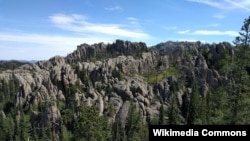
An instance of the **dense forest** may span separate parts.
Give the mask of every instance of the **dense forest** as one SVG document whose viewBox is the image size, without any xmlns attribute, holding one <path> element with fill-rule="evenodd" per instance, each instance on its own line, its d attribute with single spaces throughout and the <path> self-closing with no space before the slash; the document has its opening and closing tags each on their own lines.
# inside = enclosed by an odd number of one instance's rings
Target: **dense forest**
<svg viewBox="0 0 250 141">
<path fill-rule="evenodd" d="M 204 44 L 199 42 L 193 43 L 184 42 L 180 43 L 168 42 L 151 47 L 146 47 L 145 43 L 134 43 L 119 41 L 113 44 L 106 45 L 102 43 L 91 46 L 86 44 L 79 45 L 77 50 L 65 57 L 54 57 L 47 61 L 39 61 L 33 64 L 5 63 L 0 63 L 0 141 L 54 141 L 58 140 L 65 141 L 148 141 L 148 125 L 235 125 L 250 124 L 250 18 L 245 19 L 239 33 L 239 37 L 235 37 L 234 45 L 224 42 L 220 44 Z"/>
</svg>

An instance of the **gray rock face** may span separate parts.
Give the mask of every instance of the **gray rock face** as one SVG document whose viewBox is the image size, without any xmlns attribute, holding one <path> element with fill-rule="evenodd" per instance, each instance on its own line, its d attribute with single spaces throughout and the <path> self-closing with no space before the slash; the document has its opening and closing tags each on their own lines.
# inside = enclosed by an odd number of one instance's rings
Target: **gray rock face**
<svg viewBox="0 0 250 141">
<path fill-rule="evenodd" d="M 191 92 L 191 88 L 194 81 L 198 80 L 199 93 L 205 97 L 210 87 L 217 87 L 227 80 L 215 70 L 209 68 L 206 59 L 200 50 L 204 50 L 204 54 L 211 54 L 214 61 L 218 60 L 221 52 L 228 51 L 233 55 L 233 50 L 230 44 L 224 43 L 216 45 L 209 45 L 198 42 L 168 42 L 160 44 L 148 49 L 145 43 L 136 43 L 118 40 L 112 44 L 106 44 L 102 43 L 91 45 L 85 44 L 79 45 L 74 52 L 65 57 L 56 56 L 46 61 L 40 61 L 34 64 L 24 65 L 14 70 L 5 70 L 0 73 L 0 80 L 13 81 L 18 85 L 18 89 L 15 94 L 16 97 L 15 104 L 17 106 L 21 105 L 27 108 L 30 106 L 38 105 L 46 101 L 51 103 L 43 113 L 33 111 L 31 115 L 31 122 L 35 124 L 40 124 L 44 125 L 53 118 L 56 123 L 61 116 L 59 106 L 52 101 L 59 100 L 67 105 L 70 99 L 74 102 L 76 106 L 84 105 L 95 106 L 100 115 L 108 115 L 110 123 L 114 122 L 117 119 L 121 119 L 124 125 L 132 101 L 145 119 L 148 117 L 153 118 L 159 116 L 159 110 L 162 104 L 167 110 L 174 88 L 178 97 L 178 101 L 181 106 L 185 105 L 189 99 L 187 98 Z M 147 80 L 157 75 L 161 78 L 154 84 L 149 84 Z M 174 67 L 176 72 L 167 72 L 164 76 L 160 73 L 166 72 L 170 67 Z M 84 71 L 84 77 L 80 74 L 76 72 L 76 67 Z M 5 115 L 2 110 L 1 115 Z"/>
<path fill-rule="evenodd" d="M 82 44 L 77 47 L 77 50 L 67 56 L 65 59 L 69 62 L 80 61 L 78 60 L 87 61 L 92 59 L 90 58 L 101 59 L 107 57 L 111 57 L 109 58 L 115 57 L 121 55 L 129 56 L 130 55 L 134 56 L 138 55 L 138 56 L 143 52 L 147 51 L 147 47 L 145 43 L 139 42 L 140 43 L 134 42 L 135 43 L 132 42 L 120 40 L 116 40 L 116 42 L 112 44 L 106 44 L 102 43 L 90 45 L 86 44 Z"/>
</svg>

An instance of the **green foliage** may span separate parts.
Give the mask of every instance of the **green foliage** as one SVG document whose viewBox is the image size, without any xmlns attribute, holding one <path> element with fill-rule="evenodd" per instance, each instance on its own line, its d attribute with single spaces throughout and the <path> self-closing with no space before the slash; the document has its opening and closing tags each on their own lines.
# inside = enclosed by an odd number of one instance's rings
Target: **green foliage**
<svg viewBox="0 0 250 141">
<path fill-rule="evenodd" d="M 39 128 L 41 129 L 37 130 L 39 131 L 38 134 L 38 139 L 42 141 L 43 140 L 52 140 L 51 137 L 52 137 L 51 134 L 51 128 L 49 127 L 51 127 L 48 123 L 47 127 L 43 126 Z"/>
<path fill-rule="evenodd" d="M 95 87 L 95 89 L 99 92 L 101 92 L 103 90 L 103 86 L 101 84 L 97 84 Z"/>
<path fill-rule="evenodd" d="M 88 85 L 89 79 L 88 73 L 86 68 L 85 70 L 84 65 L 81 70 L 79 66 L 76 66 L 75 71 L 75 72 L 78 76 L 83 84 Z"/>
<path fill-rule="evenodd" d="M 159 110 L 159 117 L 158 124 L 160 125 L 164 125 L 165 123 L 165 110 L 163 104 L 161 104 L 161 106 Z"/>
<path fill-rule="evenodd" d="M 148 139 L 148 127 L 146 122 L 142 119 L 141 115 L 136 109 L 133 103 L 131 101 L 131 106 L 128 113 L 126 120 L 126 122 L 123 121 L 125 125 L 125 127 L 123 127 L 122 122 L 120 119 L 117 119 L 113 125 L 112 127 L 111 134 L 111 139 L 117 141 L 147 141 Z"/>
<path fill-rule="evenodd" d="M 61 130 L 60 139 L 62 141 L 72 141 L 72 133 L 70 131 L 69 132 L 65 126 L 62 126 Z"/>
<path fill-rule="evenodd" d="M 94 64 L 97 60 L 98 61 L 105 59 L 107 55 L 105 52 L 101 52 L 97 53 L 95 56 L 91 56 L 89 59 L 90 62 L 94 62 Z"/>
<path fill-rule="evenodd" d="M 15 96 L 15 94 L 18 90 L 18 86 L 14 81 L 10 80 L 11 81 L 7 81 L 3 79 L 1 80 L 0 81 L 0 109 L 4 109 L 6 112 L 10 113 L 10 111 L 14 106 L 13 102 L 12 101 L 14 100 Z"/>
<path fill-rule="evenodd" d="M 147 76 L 147 82 L 152 85 L 160 81 L 169 76 L 179 76 L 180 74 L 180 73 L 173 65 L 169 65 L 171 66 L 167 69 L 162 71 L 159 71 L 155 70 L 155 71 L 150 73 L 150 74 L 147 75 L 149 76 L 143 75 L 146 79 Z"/>
<path fill-rule="evenodd" d="M 250 121 L 249 117 L 248 119 L 250 112 L 249 114 L 250 108 L 250 98 L 249 94 L 245 94 L 241 95 L 239 103 L 237 106 L 239 110 L 238 114 L 237 112 L 237 118 L 236 116 L 235 121 L 232 122 L 232 124 L 237 124 L 244 125 L 248 124 L 249 126 Z"/>
<path fill-rule="evenodd" d="M 113 88 L 112 87 L 108 85 L 109 86 L 105 87 L 105 91 L 107 95 L 108 93 L 108 95 L 111 94 L 112 90 L 113 92 Z"/>
<path fill-rule="evenodd" d="M 193 55 L 190 53 L 186 53 L 185 52 L 184 57 L 187 61 L 191 61 L 193 59 Z"/>
<path fill-rule="evenodd" d="M 6 141 L 12 141 L 14 140 L 13 136 L 14 138 L 14 120 L 10 117 L 3 117 L 1 114 L 0 117 L 0 140 L 3 141 L 1 140 Z"/>
<path fill-rule="evenodd" d="M 230 98 L 231 114 L 229 119 L 231 120 L 229 124 L 249 124 L 250 120 L 244 118 L 242 115 L 250 115 L 248 114 L 250 113 L 245 111 L 249 111 L 249 105 L 250 107 L 249 99 L 249 95 L 250 89 L 249 84 L 250 82 L 249 73 L 246 68 L 249 66 L 250 58 L 249 54 L 250 52 L 250 17 L 248 17 L 244 22 L 242 27 L 241 29 L 240 36 L 236 38 L 234 43 L 236 44 L 235 55 L 234 61 L 232 64 L 231 82 L 232 82 L 229 88 Z"/>
<path fill-rule="evenodd" d="M 108 116 L 113 117 L 115 114 L 115 109 L 113 104 L 111 104 L 107 107 L 109 107 L 108 110 Z"/>
<path fill-rule="evenodd" d="M 137 111 L 135 106 L 134 106 L 131 101 L 131 106 L 128 113 L 126 121 L 125 130 L 126 136 L 128 141 L 143 141 L 148 140 L 148 132 L 146 123 L 142 120 L 141 114 Z"/>
<path fill-rule="evenodd" d="M 31 86 L 31 91 L 34 91 L 35 87 L 35 85 L 32 81 Z"/>
<path fill-rule="evenodd" d="M 74 84 L 76 85 L 72 85 L 71 83 L 70 88 L 70 94 L 74 95 L 74 94 L 78 92 L 82 92 L 83 90 L 82 91 L 82 86 L 78 83 Z"/>
<path fill-rule="evenodd" d="M 80 106 L 79 109 L 80 114 L 76 123 L 75 124 L 75 130 L 74 132 L 75 140 L 80 141 L 78 140 L 95 141 L 105 141 L 108 137 L 107 126 L 107 122 L 105 118 L 101 116 L 99 116 L 99 114 L 95 109 L 94 107 L 84 106 Z"/>
<path fill-rule="evenodd" d="M 246 19 L 245 19 L 241 28 L 241 31 L 239 32 L 240 36 L 236 37 L 235 41 L 233 42 L 238 46 L 249 46 L 250 44 L 250 16 Z"/>
<path fill-rule="evenodd" d="M 4 105 L 3 109 L 4 113 L 8 116 L 10 116 L 14 115 L 14 103 L 10 101 L 7 101 Z"/>
<path fill-rule="evenodd" d="M 69 92 L 67 97 L 66 95 L 66 102 L 65 104 L 67 107 L 73 109 L 74 111 L 76 107 L 75 98 L 76 93 L 82 93 L 83 91 L 82 84 L 81 86 L 79 81 L 78 81 L 74 84 L 70 84 L 69 88 Z"/>
<path fill-rule="evenodd" d="M 38 137 L 37 129 L 33 126 L 30 126 L 29 131 L 28 131 L 30 136 L 29 137 L 30 140 L 34 141 L 38 141 L 39 140 Z"/>
<path fill-rule="evenodd" d="M 136 48 L 135 53 L 135 59 L 139 59 L 142 55 L 143 50 L 140 48 Z"/>
<path fill-rule="evenodd" d="M 179 107 L 180 107 L 178 103 L 177 94 L 175 93 L 171 96 L 170 101 L 170 108 L 169 106 L 167 114 L 168 116 L 168 124 L 171 125 L 180 125 L 182 122 L 180 116 L 180 111 Z"/>
<path fill-rule="evenodd" d="M 20 129 L 19 130 L 19 137 L 20 141 L 27 140 L 29 136 L 28 132 L 28 128 L 30 124 L 29 122 L 29 118 L 21 109 L 20 114 L 20 121 L 16 121 Z"/>
<path fill-rule="evenodd" d="M 229 102 L 229 96 L 227 92 L 224 87 L 220 87 L 216 89 L 213 89 L 208 93 L 204 102 L 206 104 L 206 108 L 204 110 L 205 117 L 203 119 L 205 124 L 211 124 L 215 125 L 222 124 L 229 124 L 228 122 L 228 118 L 230 110 L 229 107 L 230 107 Z"/>
<path fill-rule="evenodd" d="M 111 137 L 112 141 L 125 141 L 126 139 L 125 129 L 122 127 L 122 124 L 120 119 L 117 119 L 113 124 L 111 132 Z"/>
<path fill-rule="evenodd" d="M 64 101 L 58 100 L 57 101 L 57 106 L 59 110 L 61 110 L 65 108 L 66 108 L 66 103 Z"/>
<path fill-rule="evenodd" d="M 68 108 L 69 109 L 63 109 L 61 113 L 61 117 L 62 115 L 61 119 L 64 126 L 65 125 L 67 130 L 72 131 L 73 133 L 74 129 L 74 122 L 75 124 L 74 117 L 74 111 L 72 109 Z"/>
<path fill-rule="evenodd" d="M 224 75 L 227 76 L 229 75 L 232 65 L 231 67 L 232 58 L 231 54 L 230 56 L 229 50 L 225 50 L 220 53 L 220 58 L 215 64 L 215 69 L 219 71 L 219 73 Z"/>
<path fill-rule="evenodd" d="M 112 72 L 112 77 L 117 78 L 118 78 L 119 81 L 123 80 L 124 76 L 123 76 L 122 72 L 116 69 L 115 68 Z"/>
<path fill-rule="evenodd" d="M 94 64 L 97 60 L 97 58 L 95 57 L 90 57 L 90 62 L 94 62 Z"/>
<path fill-rule="evenodd" d="M 200 99 L 198 89 L 198 85 L 196 81 L 195 81 L 192 88 L 192 92 L 190 98 L 190 102 L 188 108 L 187 120 L 187 124 L 197 124 L 198 121 L 198 123 L 199 125 L 200 118 L 199 120 L 200 116 L 200 104 L 201 106 Z"/>
<path fill-rule="evenodd" d="M 8 70 L 12 70 L 17 68 L 25 64 L 31 64 L 27 62 L 22 62 L 15 60 L 11 60 L 13 61 L 0 61 L 0 71 L 4 71 L 10 69 Z"/>
</svg>

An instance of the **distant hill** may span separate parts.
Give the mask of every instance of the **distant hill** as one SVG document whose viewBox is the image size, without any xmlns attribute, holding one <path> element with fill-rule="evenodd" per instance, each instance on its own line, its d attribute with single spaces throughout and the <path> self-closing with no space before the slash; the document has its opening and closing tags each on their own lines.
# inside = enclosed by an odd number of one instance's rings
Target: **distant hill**
<svg viewBox="0 0 250 141">
<path fill-rule="evenodd" d="M 30 64 L 35 63 L 35 61 L 31 61 L 19 60 L 0 60 L 0 70 L 3 71 L 1 70 L 15 69 L 25 64 Z"/>
</svg>

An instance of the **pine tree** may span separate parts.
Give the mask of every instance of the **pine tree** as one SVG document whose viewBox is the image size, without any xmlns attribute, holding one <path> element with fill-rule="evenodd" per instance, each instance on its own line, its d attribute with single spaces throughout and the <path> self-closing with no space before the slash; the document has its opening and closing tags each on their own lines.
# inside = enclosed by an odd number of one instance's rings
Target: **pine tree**
<svg viewBox="0 0 250 141">
<path fill-rule="evenodd" d="M 171 125 L 180 125 L 181 123 L 180 112 L 178 102 L 177 95 L 176 93 L 172 95 L 170 99 L 170 106 L 168 110 L 168 124 Z"/>
<path fill-rule="evenodd" d="M 20 136 L 20 140 L 27 140 L 29 136 L 28 133 L 28 127 L 30 123 L 28 122 L 26 117 L 24 113 L 23 112 L 22 110 L 20 114 L 21 114 L 19 125 L 21 129 Z"/>
<path fill-rule="evenodd" d="M 122 127 L 122 124 L 120 119 L 116 119 L 114 123 L 113 124 L 111 132 L 111 139 L 114 141 L 125 141 L 126 139 L 125 129 Z"/>
<path fill-rule="evenodd" d="M 61 128 L 60 139 L 62 141 L 71 141 L 72 140 L 72 136 L 70 131 L 67 130 L 66 126 L 62 126 Z"/>
<path fill-rule="evenodd" d="M 228 116 L 230 111 L 229 110 L 229 96 L 226 90 L 222 87 L 218 87 L 218 88 L 210 90 L 210 91 L 207 95 L 206 102 L 204 102 L 207 107 L 205 111 L 204 111 L 206 115 L 203 117 L 207 120 L 204 121 L 205 124 L 216 124 L 214 125 L 223 124 L 229 124 Z"/>
<path fill-rule="evenodd" d="M 165 112 L 163 104 L 161 104 L 161 106 L 159 110 L 159 117 L 158 124 L 160 125 L 164 125 L 165 123 Z"/>
<path fill-rule="evenodd" d="M 84 106 L 80 106 L 79 109 L 80 113 L 77 121 L 75 124 L 75 131 L 74 129 L 75 140 L 97 141 L 105 141 L 108 137 L 108 128 L 106 119 L 102 116 L 99 116 L 99 114 L 94 107 Z"/>
<path fill-rule="evenodd" d="M 235 41 L 234 42 L 236 46 L 235 53 L 234 61 L 231 76 L 231 82 L 230 91 L 231 97 L 230 101 L 231 109 L 231 124 L 249 124 L 250 120 L 246 120 L 242 115 L 242 114 L 246 116 L 248 115 L 246 111 L 249 111 L 250 102 L 249 101 L 250 96 L 249 95 L 250 89 L 249 84 L 250 82 L 249 75 L 246 68 L 250 67 L 249 66 L 250 60 L 249 56 L 250 50 L 250 15 L 244 22 L 240 32 L 239 31 L 240 36 L 236 37 Z"/>
<path fill-rule="evenodd" d="M 14 122 L 12 118 L 10 117 L 3 117 L 1 114 L 0 117 L 0 140 L 3 141 L 1 140 L 6 141 L 14 141 Z"/>
<path fill-rule="evenodd" d="M 128 141 L 146 141 L 148 138 L 148 131 L 146 127 L 147 126 L 145 122 L 143 120 L 139 112 L 136 108 L 134 104 L 131 101 L 131 106 L 128 113 L 126 120 L 125 129 L 126 136 Z"/>
<path fill-rule="evenodd" d="M 192 92 L 190 97 L 190 101 L 188 107 L 187 119 L 185 120 L 187 120 L 187 124 L 200 124 L 200 100 L 197 83 L 195 80 L 192 88 Z"/>
</svg>

